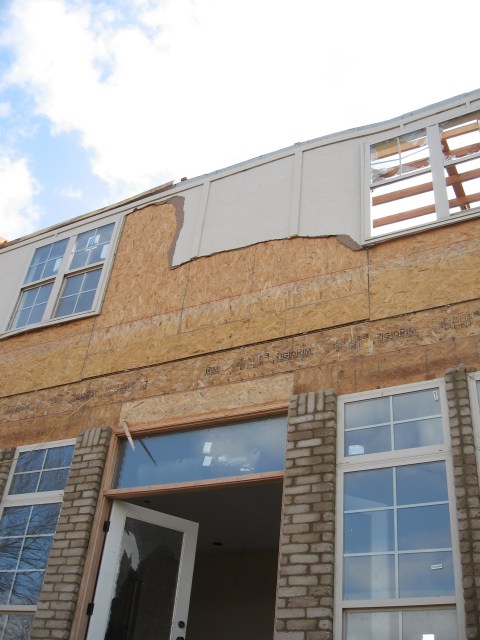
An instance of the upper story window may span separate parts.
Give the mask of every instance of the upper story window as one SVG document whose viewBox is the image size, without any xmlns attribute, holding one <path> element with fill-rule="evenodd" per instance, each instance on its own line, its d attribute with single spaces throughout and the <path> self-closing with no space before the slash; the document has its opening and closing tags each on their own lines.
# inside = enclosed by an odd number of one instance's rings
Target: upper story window
<svg viewBox="0 0 480 640">
<path fill-rule="evenodd" d="M 21 276 L 22 280 L 15 307 L 6 327 L 6 331 L 14 331 L 57 320 L 66 319 L 93 312 L 98 309 L 104 282 L 106 281 L 106 267 L 110 265 L 113 253 L 112 246 L 117 236 L 115 221 L 102 225 L 98 224 L 79 233 L 68 235 L 62 232 L 63 237 L 52 242 L 37 245 L 33 251 L 26 270 Z"/>
<path fill-rule="evenodd" d="M 413 637 L 452 640 L 460 637 L 462 611 L 460 569 L 456 531 L 452 464 L 446 415 L 448 415 L 444 386 L 440 380 L 432 383 L 339 397 L 339 476 L 338 485 L 339 513 L 344 516 L 338 524 L 337 561 L 340 575 L 337 593 L 337 636 L 345 640 L 394 638 L 399 640 Z"/>
<path fill-rule="evenodd" d="M 467 115 L 415 130 L 370 146 L 370 190 L 371 196 L 369 229 L 366 234 L 370 237 L 395 232 L 425 224 L 448 219 L 455 214 L 467 213 L 480 208 L 480 110 Z"/>
</svg>

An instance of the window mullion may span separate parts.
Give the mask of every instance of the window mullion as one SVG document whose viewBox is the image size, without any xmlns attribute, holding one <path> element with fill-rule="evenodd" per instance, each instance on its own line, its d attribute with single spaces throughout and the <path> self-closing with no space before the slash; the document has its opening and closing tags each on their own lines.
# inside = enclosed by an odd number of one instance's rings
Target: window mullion
<svg viewBox="0 0 480 640">
<path fill-rule="evenodd" d="M 70 261 L 75 239 L 75 236 L 71 236 L 69 239 L 59 268 L 44 312 L 44 321 L 50 320 L 53 316 L 54 311 L 67 269 L 67 267 Z"/>
<path fill-rule="evenodd" d="M 444 169 L 443 151 L 441 143 L 439 126 L 435 125 L 427 127 L 427 138 L 430 151 L 430 158 L 436 214 L 437 219 L 444 219 L 449 217 L 449 206 Z"/>
</svg>

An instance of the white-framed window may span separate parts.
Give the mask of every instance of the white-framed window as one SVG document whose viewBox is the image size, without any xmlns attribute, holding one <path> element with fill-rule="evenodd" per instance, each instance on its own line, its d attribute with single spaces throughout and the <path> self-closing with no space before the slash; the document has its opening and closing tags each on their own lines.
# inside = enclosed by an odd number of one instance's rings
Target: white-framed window
<svg viewBox="0 0 480 640">
<path fill-rule="evenodd" d="M 367 221 L 366 238 L 370 238 L 448 219 L 456 215 L 478 211 L 480 207 L 480 110 L 414 130 L 369 145 L 367 150 L 368 158 L 366 162 L 369 166 L 370 215 Z"/>
<path fill-rule="evenodd" d="M 425 384 L 411 385 L 339 397 L 339 450 L 338 454 L 336 595 L 335 636 L 344 640 L 409 640 L 414 637 L 423 640 L 462 640 L 464 625 L 453 474 L 444 381 L 436 380 Z"/>
<path fill-rule="evenodd" d="M 74 448 L 74 440 L 64 440 L 40 445 L 19 447 L 16 451 L 0 508 L 0 640 L 27 640 L 30 636 L 31 626 L 42 584 L 50 550 L 60 511 L 64 488 L 66 484 Z"/>
<path fill-rule="evenodd" d="M 44 241 L 38 240 L 32 244 L 23 273 L 19 273 L 20 284 L 15 292 L 16 301 L 5 328 L 5 332 L 15 332 L 43 325 L 81 317 L 98 311 L 119 232 L 119 219 L 109 218 L 86 223 L 69 229 L 62 229 L 55 235 L 47 235 Z M 21 248 L 23 253 L 18 255 L 25 255 L 26 248 Z"/>
</svg>

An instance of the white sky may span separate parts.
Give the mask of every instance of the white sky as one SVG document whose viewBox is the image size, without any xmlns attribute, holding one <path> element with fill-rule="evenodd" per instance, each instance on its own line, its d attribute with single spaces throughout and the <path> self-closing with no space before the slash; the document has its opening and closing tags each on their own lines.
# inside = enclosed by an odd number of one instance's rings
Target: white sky
<svg viewBox="0 0 480 640">
<path fill-rule="evenodd" d="M 79 0 L 0 0 L 0 235 L 10 239 L 97 208 L 171 180 L 203 174 L 305 140 L 347 129 L 385 120 L 477 88 L 479 0 L 405 0 L 394 5 L 374 0 L 296 0 L 110 0 L 103 2 Z"/>
</svg>

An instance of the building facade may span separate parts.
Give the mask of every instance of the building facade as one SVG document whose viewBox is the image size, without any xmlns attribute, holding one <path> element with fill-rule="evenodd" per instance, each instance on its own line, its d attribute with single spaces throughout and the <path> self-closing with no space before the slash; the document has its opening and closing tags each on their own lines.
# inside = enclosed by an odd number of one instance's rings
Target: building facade
<svg viewBox="0 0 480 640">
<path fill-rule="evenodd" d="M 0 245 L 2 300 L 0 307 L 0 639 L 207 640 L 462 640 L 480 637 L 480 92 L 473 92 L 389 121 L 306 142 L 203 177 L 171 184 L 35 234 Z"/>
</svg>

